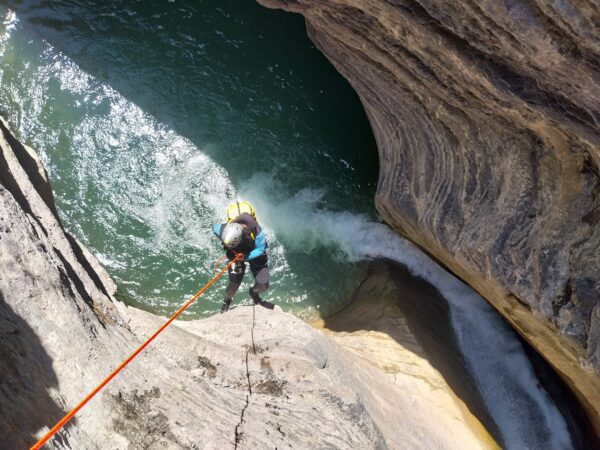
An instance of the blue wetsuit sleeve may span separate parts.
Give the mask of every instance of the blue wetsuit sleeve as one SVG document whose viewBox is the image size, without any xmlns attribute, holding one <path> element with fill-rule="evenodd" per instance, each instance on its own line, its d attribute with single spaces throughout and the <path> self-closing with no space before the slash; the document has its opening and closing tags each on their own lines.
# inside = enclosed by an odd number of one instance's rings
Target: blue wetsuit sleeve
<svg viewBox="0 0 600 450">
<path fill-rule="evenodd" d="M 221 224 L 215 224 L 213 227 L 213 231 L 216 236 L 220 239 L 221 238 L 220 234 L 221 228 Z"/>
<path fill-rule="evenodd" d="M 249 254 L 246 260 L 251 260 L 256 258 L 264 254 L 265 254 L 266 246 L 267 245 L 266 241 L 266 237 L 264 231 L 262 231 L 255 237 L 255 247 Z"/>
</svg>

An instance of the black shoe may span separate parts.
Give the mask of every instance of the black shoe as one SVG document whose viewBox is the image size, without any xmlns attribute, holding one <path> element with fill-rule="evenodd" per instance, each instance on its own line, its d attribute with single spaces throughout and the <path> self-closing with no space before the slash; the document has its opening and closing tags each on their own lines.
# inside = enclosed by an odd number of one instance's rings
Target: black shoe
<svg viewBox="0 0 600 450">
<path fill-rule="evenodd" d="M 222 304 L 220 312 L 222 314 L 228 311 L 229 307 L 231 303 L 231 300 L 227 301 L 224 301 Z"/>
<path fill-rule="evenodd" d="M 273 303 L 266 301 L 261 301 L 259 305 L 267 309 L 272 310 L 273 310 L 275 306 Z"/>
</svg>

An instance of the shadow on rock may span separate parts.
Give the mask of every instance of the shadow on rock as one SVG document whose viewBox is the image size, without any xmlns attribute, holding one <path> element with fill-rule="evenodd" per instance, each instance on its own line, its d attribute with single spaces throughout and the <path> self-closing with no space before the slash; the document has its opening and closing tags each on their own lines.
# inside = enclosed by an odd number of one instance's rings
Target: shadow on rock
<svg viewBox="0 0 600 450">
<path fill-rule="evenodd" d="M 24 320 L 7 304 L 0 290 L 0 366 L 2 374 L 0 380 L 0 449 L 27 449 L 37 441 L 35 434 L 44 426 L 51 426 L 63 417 L 65 413 L 49 395 L 48 388 L 58 388 L 58 381 L 52 367 L 52 360 L 46 352 L 36 334 Z M 56 438 L 62 440 L 63 444 L 68 445 L 68 433 L 63 432 Z"/>
</svg>

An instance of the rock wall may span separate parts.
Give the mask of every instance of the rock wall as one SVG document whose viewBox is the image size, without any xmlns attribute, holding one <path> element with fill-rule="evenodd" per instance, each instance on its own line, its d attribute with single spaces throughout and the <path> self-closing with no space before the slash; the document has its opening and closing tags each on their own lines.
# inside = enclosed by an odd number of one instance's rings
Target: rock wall
<svg viewBox="0 0 600 450">
<path fill-rule="evenodd" d="M 438 0 L 259 0 L 263 5 L 304 14 L 309 36 L 358 92 L 369 118 L 379 147 L 380 171 L 376 205 L 383 219 L 480 292 L 556 368 L 584 402 L 600 433 L 600 38 L 600 9 L 595 1 L 494 0 L 449 2 Z"/>
<path fill-rule="evenodd" d="M 418 347 L 406 350 L 396 343 L 396 358 L 402 358 L 406 372 L 390 373 L 347 349 L 290 314 L 253 307 L 238 307 L 225 314 L 198 321 L 175 322 L 77 414 L 47 447 L 66 449 L 182 449 L 347 448 L 376 449 L 399 448 L 410 442 L 410 448 L 493 448 L 494 444 L 475 419 L 470 416 L 439 373 L 428 362 Z M 28 448 L 149 336 L 165 319 L 126 306 L 113 298 L 114 285 L 91 254 L 63 229 L 55 209 L 47 176 L 33 151 L 17 142 L 4 122 L 0 120 L 0 368 L 0 449 Z M 353 337 L 352 344 L 360 346 L 361 337 Z M 414 341 L 408 330 L 405 339 Z"/>
</svg>

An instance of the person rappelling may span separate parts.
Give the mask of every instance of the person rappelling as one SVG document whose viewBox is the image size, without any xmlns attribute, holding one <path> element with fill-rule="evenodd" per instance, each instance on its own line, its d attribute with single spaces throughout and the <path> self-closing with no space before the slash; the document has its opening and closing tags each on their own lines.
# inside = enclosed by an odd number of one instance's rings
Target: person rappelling
<svg viewBox="0 0 600 450">
<path fill-rule="evenodd" d="M 219 313 L 227 312 L 234 296 L 240 286 L 246 270 L 246 264 L 248 264 L 255 281 L 254 285 L 249 289 L 249 293 L 255 305 L 260 305 L 268 309 L 274 309 L 273 303 L 262 300 L 259 294 L 265 292 L 269 286 L 269 278 L 268 259 L 266 251 L 268 247 L 265 234 L 257 221 L 254 209 L 248 201 L 238 201 L 229 206 L 226 211 L 227 217 L 227 222 L 213 225 L 213 232 L 221 241 L 226 252 L 226 257 L 231 261 L 238 253 L 243 256 L 228 267 L 228 273 L 229 281 L 225 293 L 225 297 Z"/>
</svg>

